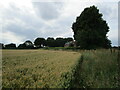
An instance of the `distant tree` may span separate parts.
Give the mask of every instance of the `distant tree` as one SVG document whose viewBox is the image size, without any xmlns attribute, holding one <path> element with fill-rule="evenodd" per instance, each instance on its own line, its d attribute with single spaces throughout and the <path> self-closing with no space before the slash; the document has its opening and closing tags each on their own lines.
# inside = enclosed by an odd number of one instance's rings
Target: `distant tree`
<svg viewBox="0 0 120 90">
<path fill-rule="evenodd" d="M 35 38 L 34 45 L 39 48 L 40 48 L 44 46 L 45 46 L 45 39 L 43 38 L 37 38 L 36 40 Z"/>
<path fill-rule="evenodd" d="M 16 44 L 10 43 L 12 44 L 9 44 L 5 45 L 5 49 L 15 49 L 16 48 Z"/>
<path fill-rule="evenodd" d="M 53 37 L 48 37 L 46 41 L 46 46 L 51 47 L 55 47 L 55 41 Z"/>
<path fill-rule="evenodd" d="M 0 43 L 0 49 L 4 49 L 4 44 L 2 43 Z"/>
<path fill-rule="evenodd" d="M 26 49 L 26 46 L 24 42 L 23 44 L 19 44 L 18 49 Z"/>
<path fill-rule="evenodd" d="M 65 43 L 71 41 L 73 41 L 73 38 L 62 38 L 60 37 L 55 39 L 52 37 L 48 37 L 46 41 L 46 46 L 53 47 L 64 47 Z"/>
<path fill-rule="evenodd" d="M 109 28 L 105 20 L 103 20 L 102 15 L 97 8 L 98 7 L 92 6 L 88 8 L 85 8 L 84 10 L 78 18 L 77 16 L 76 22 L 73 23 L 72 27 L 74 34 L 74 38 L 77 42 L 77 45 L 81 47 L 82 48 L 87 49 L 102 48 L 107 48 L 111 47 L 111 41 L 109 40 L 108 39 L 106 35 L 109 30 Z"/>
<path fill-rule="evenodd" d="M 65 38 L 56 38 L 55 42 L 56 40 L 56 47 L 64 47 L 65 43 L 66 43 L 64 39 Z"/>
<path fill-rule="evenodd" d="M 73 38 L 69 37 L 68 38 L 64 38 L 65 42 L 68 42 L 73 41 Z"/>
<path fill-rule="evenodd" d="M 34 48 L 34 47 L 33 43 L 29 40 L 25 41 L 24 43 L 27 49 L 31 49 Z"/>
<path fill-rule="evenodd" d="M 33 43 L 29 40 L 25 41 L 24 43 L 19 45 L 18 48 L 21 49 L 33 49 L 34 47 Z"/>
</svg>

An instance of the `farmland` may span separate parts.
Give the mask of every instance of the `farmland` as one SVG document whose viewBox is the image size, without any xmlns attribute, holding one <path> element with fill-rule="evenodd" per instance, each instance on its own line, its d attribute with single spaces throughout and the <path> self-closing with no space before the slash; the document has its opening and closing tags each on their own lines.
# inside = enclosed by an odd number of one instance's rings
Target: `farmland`
<svg viewBox="0 0 120 90">
<path fill-rule="evenodd" d="M 49 88 L 49 87 L 53 88 L 58 87 L 56 88 L 63 87 L 68 87 L 70 82 L 72 78 L 72 73 L 74 69 L 77 64 L 80 57 L 80 53 L 74 52 L 63 51 L 45 50 L 3 50 L 3 60 L 2 64 L 3 72 L 3 88 Z"/>
<path fill-rule="evenodd" d="M 3 55 L 2 60 L 2 72 L 3 88 L 68 88 L 72 87 L 81 88 L 118 88 L 120 84 L 118 72 L 119 70 L 118 65 L 119 67 L 118 58 L 118 50 L 113 50 L 112 52 L 109 50 L 104 49 L 96 50 L 77 50 L 76 52 L 71 50 L 66 51 L 66 50 L 49 50 L 42 50 L 37 49 L 39 50 L 4 50 L 2 51 Z"/>
</svg>

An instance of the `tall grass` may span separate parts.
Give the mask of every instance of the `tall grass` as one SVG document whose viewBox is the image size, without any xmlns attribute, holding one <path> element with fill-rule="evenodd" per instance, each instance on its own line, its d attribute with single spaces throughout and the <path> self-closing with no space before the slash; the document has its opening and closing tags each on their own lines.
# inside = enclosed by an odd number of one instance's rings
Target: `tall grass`
<svg viewBox="0 0 120 90">
<path fill-rule="evenodd" d="M 90 50 L 92 51 L 87 51 L 81 52 L 83 55 L 83 59 L 82 68 L 80 70 L 81 72 L 79 78 L 79 87 L 84 88 L 115 88 L 119 87 L 118 84 L 118 76 L 119 78 L 118 71 L 118 65 L 117 58 L 118 52 L 117 50 L 111 53 L 110 50 Z"/>
</svg>

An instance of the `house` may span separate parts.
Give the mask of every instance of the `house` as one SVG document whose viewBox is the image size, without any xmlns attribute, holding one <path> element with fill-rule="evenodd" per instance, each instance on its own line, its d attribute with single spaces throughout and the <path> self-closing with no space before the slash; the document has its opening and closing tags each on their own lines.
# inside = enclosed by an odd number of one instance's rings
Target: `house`
<svg viewBox="0 0 120 90">
<path fill-rule="evenodd" d="M 65 47 L 76 47 L 76 42 L 74 41 L 68 41 L 70 42 L 66 42 L 64 46 Z"/>
</svg>

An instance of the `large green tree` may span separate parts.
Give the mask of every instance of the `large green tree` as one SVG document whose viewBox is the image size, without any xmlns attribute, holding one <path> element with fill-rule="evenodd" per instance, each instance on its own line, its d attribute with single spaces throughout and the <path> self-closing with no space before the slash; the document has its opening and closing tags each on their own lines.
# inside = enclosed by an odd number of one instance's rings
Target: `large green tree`
<svg viewBox="0 0 120 90">
<path fill-rule="evenodd" d="M 85 8 L 83 12 L 82 11 L 81 15 L 76 18 L 76 23 L 75 21 L 72 25 L 72 27 L 74 34 L 74 38 L 77 42 L 77 45 L 81 47 L 81 48 L 88 49 L 103 48 L 109 48 L 111 45 L 110 39 L 109 41 L 106 35 L 108 33 L 109 29 L 109 28 L 105 20 L 103 20 L 102 15 L 103 14 L 99 13 L 99 9 L 96 8 L 98 7 L 92 6 L 91 7 Z"/>
</svg>

